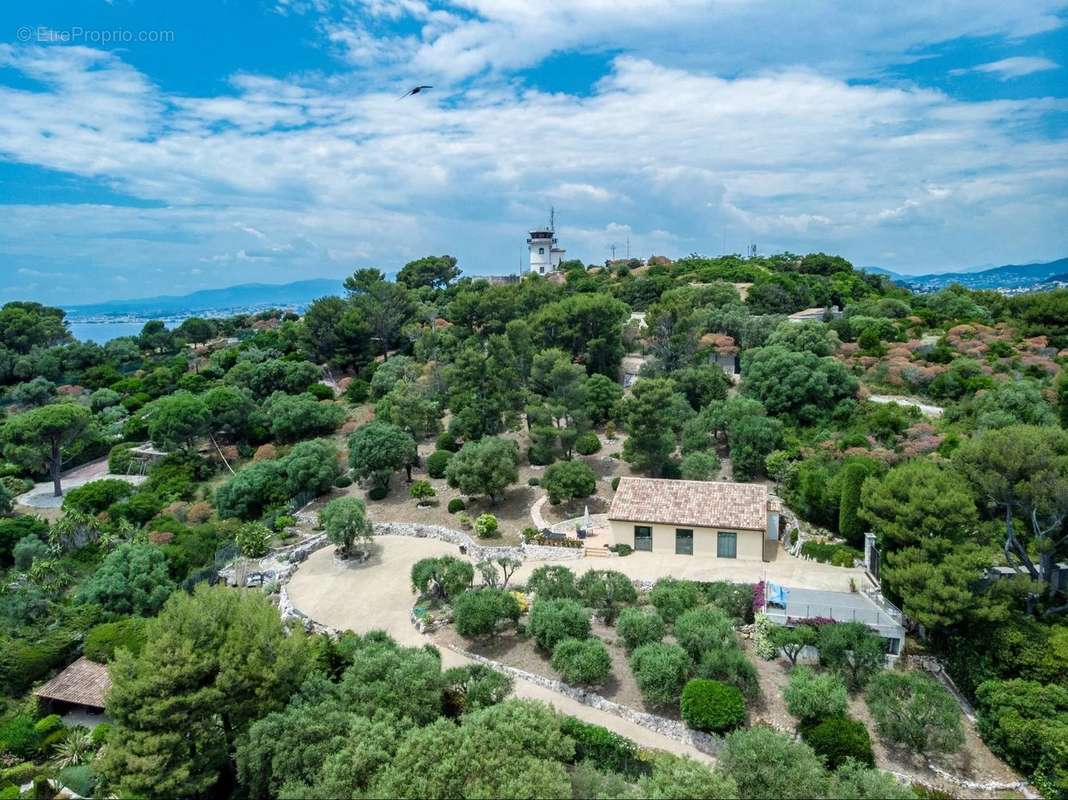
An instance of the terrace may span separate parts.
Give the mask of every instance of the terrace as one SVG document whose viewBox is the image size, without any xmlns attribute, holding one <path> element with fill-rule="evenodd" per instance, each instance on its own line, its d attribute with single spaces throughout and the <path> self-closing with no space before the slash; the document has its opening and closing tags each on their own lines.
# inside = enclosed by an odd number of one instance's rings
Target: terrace
<svg viewBox="0 0 1068 800">
<path fill-rule="evenodd" d="M 902 614 L 877 591 L 847 592 L 813 589 L 789 588 L 786 608 L 768 605 L 766 611 L 769 618 L 779 624 L 791 624 L 805 619 L 822 618 L 842 622 L 862 622 L 890 642 L 890 653 L 896 654 L 905 634 Z"/>
</svg>

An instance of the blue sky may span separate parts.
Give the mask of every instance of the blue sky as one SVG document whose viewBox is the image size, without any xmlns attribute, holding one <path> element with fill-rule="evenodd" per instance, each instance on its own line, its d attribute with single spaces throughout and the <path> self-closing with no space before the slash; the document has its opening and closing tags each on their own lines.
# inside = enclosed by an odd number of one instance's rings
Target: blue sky
<svg viewBox="0 0 1068 800">
<path fill-rule="evenodd" d="M 935 0 L 917 5 L 817 0 L 801 3 L 764 0 L 454 0 L 197 0 L 180 4 L 138 0 L 42 0 L 0 7 L 0 299 L 31 298 L 64 305 L 239 284 L 341 276 L 368 264 L 391 270 L 426 253 L 452 253 L 471 275 L 515 271 L 527 230 L 556 206 L 559 236 L 570 256 L 600 262 L 613 242 L 637 255 L 740 252 L 752 241 L 761 252 L 821 250 L 843 254 L 855 263 L 912 272 L 1048 260 L 1068 254 L 1068 0 Z M 433 83 L 434 90 L 400 102 L 396 97 L 413 83 Z"/>
</svg>

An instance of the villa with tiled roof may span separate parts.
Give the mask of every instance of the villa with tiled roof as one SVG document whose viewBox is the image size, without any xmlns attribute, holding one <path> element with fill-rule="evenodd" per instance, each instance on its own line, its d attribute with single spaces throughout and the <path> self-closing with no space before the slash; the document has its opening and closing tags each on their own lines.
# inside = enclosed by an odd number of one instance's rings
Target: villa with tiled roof
<svg viewBox="0 0 1068 800">
<path fill-rule="evenodd" d="M 694 481 L 625 477 L 620 480 L 608 514 L 612 544 L 627 544 L 638 550 L 703 557 L 757 560 L 765 558 L 768 542 L 777 543 L 780 505 L 764 485 L 717 481 Z"/>
</svg>

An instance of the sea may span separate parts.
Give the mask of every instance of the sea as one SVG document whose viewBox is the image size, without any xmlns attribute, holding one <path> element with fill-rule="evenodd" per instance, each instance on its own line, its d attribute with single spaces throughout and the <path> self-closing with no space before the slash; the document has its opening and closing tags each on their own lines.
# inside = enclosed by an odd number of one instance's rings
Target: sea
<svg viewBox="0 0 1068 800">
<path fill-rule="evenodd" d="M 72 321 L 68 323 L 69 330 L 77 340 L 102 344 L 115 338 L 139 335 L 147 320 L 124 320 L 122 321 Z M 170 330 L 180 324 L 184 318 L 166 319 L 165 323 Z"/>
</svg>

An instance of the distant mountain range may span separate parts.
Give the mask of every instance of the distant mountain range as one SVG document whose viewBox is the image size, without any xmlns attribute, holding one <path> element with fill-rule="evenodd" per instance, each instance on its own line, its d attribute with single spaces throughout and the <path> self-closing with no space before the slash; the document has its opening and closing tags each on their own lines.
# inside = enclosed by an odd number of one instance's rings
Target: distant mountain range
<svg viewBox="0 0 1068 800">
<path fill-rule="evenodd" d="M 864 267 L 866 272 L 888 276 L 894 281 L 919 291 L 936 291 L 956 282 L 970 289 L 1026 290 L 1038 288 L 1043 285 L 1056 282 L 1059 277 L 1062 282 L 1068 270 L 1068 257 L 1056 261 L 1021 265 L 1007 265 L 984 269 L 917 275 L 905 275 L 877 267 Z"/>
<path fill-rule="evenodd" d="M 313 279 L 283 284 L 243 284 L 220 289 L 209 289 L 178 296 L 168 295 L 64 307 L 71 319 L 82 319 L 92 317 L 161 317 L 245 311 L 270 307 L 289 308 L 303 308 L 316 299 L 324 296 L 341 294 L 344 290 L 340 281 L 325 279 Z"/>
</svg>

